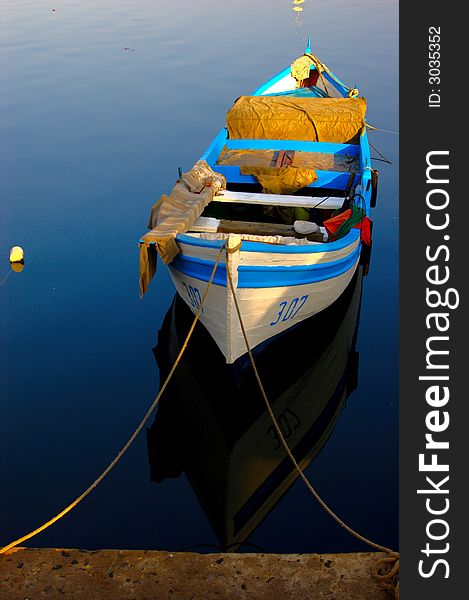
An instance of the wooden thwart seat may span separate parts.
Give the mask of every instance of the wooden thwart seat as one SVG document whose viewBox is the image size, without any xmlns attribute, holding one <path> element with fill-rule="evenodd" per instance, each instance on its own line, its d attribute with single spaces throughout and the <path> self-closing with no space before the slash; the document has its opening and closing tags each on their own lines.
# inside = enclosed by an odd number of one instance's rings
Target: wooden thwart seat
<svg viewBox="0 0 469 600">
<path fill-rule="evenodd" d="M 210 217 L 199 217 L 195 224 L 191 227 L 190 232 L 195 233 L 233 233 L 249 235 L 293 237 L 298 239 L 302 239 L 306 238 L 310 241 L 323 242 L 325 230 L 320 231 L 307 235 L 296 232 L 293 225 L 274 223 L 251 222 L 222 219 L 218 219 Z"/>
<path fill-rule="evenodd" d="M 285 195 L 267 194 L 259 193 L 237 192 L 226 190 L 222 190 L 219 194 L 213 197 L 212 202 L 237 203 L 273 206 L 330 209 L 335 210 L 342 207 L 345 198 L 337 197 L 313 197 L 307 196 Z"/>
<path fill-rule="evenodd" d="M 335 154 L 355 156 L 359 154 L 361 147 L 357 144 L 346 144 L 331 142 L 324 142 L 293 140 L 247 139 L 230 139 L 228 138 L 223 141 L 226 148 L 232 150 L 292 150 L 304 152 L 318 152 L 330 154 Z"/>
</svg>

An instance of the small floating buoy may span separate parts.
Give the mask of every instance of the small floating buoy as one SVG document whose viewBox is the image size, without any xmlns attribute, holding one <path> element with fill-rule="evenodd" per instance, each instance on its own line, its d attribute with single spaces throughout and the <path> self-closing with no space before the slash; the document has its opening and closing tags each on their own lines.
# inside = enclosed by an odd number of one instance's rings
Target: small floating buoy
<svg viewBox="0 0 469 600">
<path fill-rule="evenodd" d="M 24 263 L 24 249 L 19 246 L 15 246 L 11 248 L 9 257 L 10 263 Z"/>
<path fill-rule="evenodd" d="M 22 247 L 18 246 L 15 246 L 11 248 L 9 257 L 11 269 L 15 272 L 19 272 L 23 271 L 24 267 L 24 251 Z"/>
</svg>

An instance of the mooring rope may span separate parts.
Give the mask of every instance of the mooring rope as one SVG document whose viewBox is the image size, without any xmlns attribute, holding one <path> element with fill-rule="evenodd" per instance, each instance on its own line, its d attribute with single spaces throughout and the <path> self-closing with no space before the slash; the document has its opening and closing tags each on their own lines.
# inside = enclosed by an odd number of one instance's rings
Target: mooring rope
<svg viewBox="0 0 469 600">
<path fill-rule="evenodd" d="M 395 591 L 396 598 L 399 598 L 399 587 L 398 583 L 393 583 L 398 576 L 399 566 L 399 553 L 387 547 L 377 543 L 369 539 L 357 532 L 345 523 L 326 503 L 319 495 L 310 482 L 299 465 L 288 445 L 269 402 L 256 365 L 246 332 L 239 305 L 230 270 L 228 263 L 226 271 L 238 318 L 248 354 L 253 370 L 256 379 L 268 413 L 271 419 L 274 428 L 286 453 L 298 474 L 312 495 L 321 506 L 340 526 L 357 539 L 375 549 L 387 553 L 389 556 L 377 562 L 374 569 L 373 574 L 378 580 L 383 589 L 390 589 L 391 585 Z M 386 571 L 382 574 L 383 569 Z M 229 259 L 227 255 L 227 263 Z"/>
<path fill-rule="evenodd" d="M 400 135 L 400 132 L 391 130 L 384 129 L 377 127 L 374 126 L 368 123 L 366 123 L 366 128 L 367 126 L 370 130 L 371 131 L 378 131 L 395 135 Z"/>
<path fill-rule="evenodd" d="M 399 553 L 366 538 L 347 525 L 325 502 L 319 495 L 311 484 L 298 464 L 285 439 L 269 402 L 258 371 L 247 336 L 229 266 L 229 254 L 239 250 L 239 245 L 234 248 L 226 248 L 227 258 L 227 275 L 237 314 L 251 364 L 260 390 L 273 425 L 281 443 L 299 476 L 303 481 L 313 496 L 322 507 L 340 526 L 357 539 L 379 551 L 385 552 L 389 555 L 375 563 L 372 573 L 383 589 L 394 592 L 395 598 L 399 600 L 399 584 L 398 580 L 399 566 Z M 120 460 L 138 435 L 151 415 L 168 385 L 186 349 L 201 313 L 209 290 L 212 284 L 215 273 L 225 247 L 224 243 L 218 252 L 213 269 L 193 322 L 176 359 L 164 383 L 147 412 L 132 435 L 116 457 L 90 486 L 68 506 L 55 516 L 44 524 L 0 549 L 0 555 L 4 553 L 48 528 L 68 513 L 93 491 L 105 477 Z"/>
<path fill-rule="evenodd" d="M 392 162 L 385 156 L 368 140 L 369 145 L 378 153 L 383 161 L 391 165 L 392 165 Z M 373 160 L 380 160 L 378 159 L 374 159 L 373 157 Z"/>
<path fill-rule="evenodd" d="M 5 283 L 10 276 L 13 271 L 11 270 L 9 270 L 7 274 L 0 280 L 0 287 Z"/>
<path fill-rule="evenodd" d="M 164 383 L 147 412 L 132 435 L 116 457 L 91 485 L 69 505 L 54 517 L 36 529 L 0 549 L 0 554 L 4 553 L 41 532 L 63 517 L 82 501 L 83 499 L 91 493 L 120 460 L 138 435 L 156 407 L 160 399 L 167 387 L 185 351 L 199 318 L 209 290 L 212 284 L 215 273 L 224 249 L 224 244 L 219 251 L 210 277 L 199 307 L 182 347 Z"/>
</svg>

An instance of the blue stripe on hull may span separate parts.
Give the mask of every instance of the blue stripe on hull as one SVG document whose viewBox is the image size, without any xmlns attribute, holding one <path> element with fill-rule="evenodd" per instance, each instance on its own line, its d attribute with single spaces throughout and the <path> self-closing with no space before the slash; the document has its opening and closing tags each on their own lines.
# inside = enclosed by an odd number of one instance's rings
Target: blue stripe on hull
<svg viewBox="0 0 469 600">
<path fill-rule="evenodd" d="M 337 277 L 352 269 L 359 257 L 361 249 L 361 243 L 349 256 L 337 261 L 312 265 L 288 266 L 238 266 L 238 288 L 255 288 L 286 287 L 319 282 Z M 171 267 L 180 272 L 199 280 L 208 282 L 213 268 L 213 262 L 180 254 L 171 262 Z M 214 277 L 214 283 L 226 287 L 226 265 L 220 263 Z"/>
</svg>

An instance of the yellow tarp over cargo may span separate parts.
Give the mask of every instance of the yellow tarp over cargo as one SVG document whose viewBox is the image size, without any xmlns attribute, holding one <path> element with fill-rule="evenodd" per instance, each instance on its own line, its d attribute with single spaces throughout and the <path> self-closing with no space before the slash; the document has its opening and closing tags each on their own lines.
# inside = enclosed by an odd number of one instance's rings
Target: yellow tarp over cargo
<svg viewBox="0 0 469 600">
<path fill-rule="evenodd" d="M 366 102 L 365 98 L 322 98 L 271 96 L 241 96 L 227 113 L 227 127 L 230 139 L 258 139 L 314 141 L 344 143 L 358 143 L 360 133 L 365 124 Z"/>
<path fill-rule="evenodd" d="M 243 166 L 239 168 L 242 175 L 254 175 L 261 185 L 263 193 L 274 194 L 290 194 L 302 188 L 307 186 L 318 179 L 316 172 L 314 170 L 303 168 L 299 168 L 291 166 L 278 168 L 272 167 L 253 167 Z"/>
<path fill-rule="evenodd" d="M 140 290 L 141 296 L 147 291 L 149 284 L 156 271 L 156 250 L 166 265 L 180 252 L 175 240 L 178 233 L 183 233 L 189 230 L 215 195 L 222 189 L 226 189 L 226 180 L 224 176 L 213 171 L 204 160 L 197 162 L 189 172 L 183 174 L 181 179 L 177 181 L 169 196 L 164 195 L 153 205 L 148 226 L 151 230 L 143 236 L 140 246 Z"/>
</svg>

